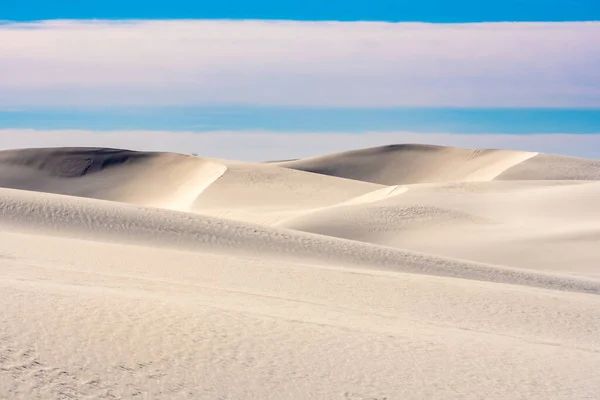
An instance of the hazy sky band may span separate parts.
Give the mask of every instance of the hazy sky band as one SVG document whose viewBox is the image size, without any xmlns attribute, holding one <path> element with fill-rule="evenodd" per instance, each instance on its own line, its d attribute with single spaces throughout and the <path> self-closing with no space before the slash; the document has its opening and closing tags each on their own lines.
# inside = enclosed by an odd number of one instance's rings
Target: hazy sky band
<svg viewBox="0 0 600 400">
<path fill-rule="evenodd" d="M 594 158 L 600 158 L 600 134 L 593 135 L 563 134 L 508 135 L 496 134 L 474 135 L 439 133 L 426 134 L 402 131 L 392 132 L 368 132 L 361 134 L 352 134 L 340 132 L 315 132 L 293 133 L 284 132 L 238 131 L 174 132 L 164 131 L 124 130 L 102 131 L 72 130 L 32 130 L 0 129 L 0 149 L 36 147 L 107 147 L 149 151 L 168 151 L 189 154 L 196 153 L 202 156 L 251 161 L 262 161 L 305 157 L 354 149 L 401 143 L 418 143 L 453 146 L 467 148 L 511 149 Z"/>
</svg>

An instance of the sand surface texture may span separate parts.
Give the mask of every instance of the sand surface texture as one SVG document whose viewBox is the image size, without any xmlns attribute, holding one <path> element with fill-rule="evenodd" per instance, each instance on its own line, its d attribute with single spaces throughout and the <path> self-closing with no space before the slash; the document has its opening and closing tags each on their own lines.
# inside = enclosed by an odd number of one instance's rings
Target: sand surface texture
<svg viewBox="0 0 600 400">
<path fill-rule="evenodd" d="M 0 151 L 0 399 L 338 399 L 343 400 L 442 399 L 598 399 L 600 390 L 600 161 L 513 151 L 464 149 L 419 145 L 395 145 L 282 162 L 249 163 L 172 154 L 89 148 L 31 149 Z"/>
</svg>

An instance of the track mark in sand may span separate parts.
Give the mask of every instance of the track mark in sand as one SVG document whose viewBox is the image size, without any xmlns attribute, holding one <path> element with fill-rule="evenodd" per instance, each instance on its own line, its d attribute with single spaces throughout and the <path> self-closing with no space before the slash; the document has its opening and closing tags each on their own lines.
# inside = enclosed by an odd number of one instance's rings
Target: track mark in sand
<svg viewBox="0 0 600 400">
<path fill-rule="evenodd" d="M 132 375 L 143 374 L 147 379 L 154 380 L 160 379 L 166 376 L 167 374 L 163 372 L 160 366 L 156 366 L 153 361 L 149 361 L 144 363 L 137 363 L 133 365 L 119 365 L 114 369 L 118 372 L 122 372 L 127 373 Z"/>
<path fill-rule="evenodd" d="M 13 255 L 5 253 L 0 253 L 0 260 L 16 260 L 16 256 L 15 258 Z"/>
<path fill-rule="evenodd" d="M 373 396 L 360 394 L 348 392 L 344 392 L 342 397 L 346 400 L 388 400 L 388 397 L 384 396 L 383 397 L 377 396 Z"/>
<path fill-rule="evenodd" d="M 38 353 L 31 347 L 20 348 L 20 346 L 11 345 L 9 338 L 3 337 L 0 341 L 0 373 L 9 379 L 8 393 L 15 398 L 22 398 L 23 394 L 33 391 L 38 393 L 40 397 L 44 398 L 78 399 L 87 396 L 114 398 L 110 393 L 110 389 L 103 386 L 99 379 L 84 380 L 75 373 L 58 367 L 51 367 L 42 362 Z"/>
<path fill-rule="evenodd" d="M 42 360 L 41 356 L 31 347 L 17 345 L 7 337 L 2 337 L 0 341 L 0 374 L 8 384 L 4 392 L 9 394 L 9 398 L 33 398 L 26 395 L 33 392 L 37 394 L 36 398 L 69 399 L 94 398 L 114 399 L 121 398 L 144 398 L 144 391 L 138 383 L 150 381 L 159 381 L 166 376 L 164 365 L 156 364 L 152 361 L 130 365 L 120 364 L 113 367 L 110 376 L 116 378 L 120 375 L 127 375 L 129 383 L 116 386 L 113 382 L 104 380 L 99 376 L 80 367 L 74 370 L 69 367 L 54 366 Z M 187 398 L 193 398 L 195 393 L 185 388 L 165 388 L 163 393 L 167 399 L 175 395 L 181 395 L 184 390 Z M 174 362 L 170 359 L 169 364 Z"/>
</svg>

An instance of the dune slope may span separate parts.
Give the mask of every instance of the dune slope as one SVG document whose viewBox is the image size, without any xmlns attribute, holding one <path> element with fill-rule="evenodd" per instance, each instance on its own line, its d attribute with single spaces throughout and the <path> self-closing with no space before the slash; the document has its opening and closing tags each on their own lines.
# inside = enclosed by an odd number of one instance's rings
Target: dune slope
<svg viewBox="0 0 600 400">
<path fill-rule="evenodd" d="M 513 166 L 495 178 L 501 180 L 600 180 L 600 160 L 591 160 L 579 158 L 544 154 L 539 155 Z"/>
<path fill-rule="evenodd" d="M 272 224 L 312 210 L 337 204 L 354 198 L 381 188 L 381 185 L 303 172 L 271 165 L 229 162 L 225 162 L 228 170 L 193 202 L 193 210 L 208 215 L 231 218 L 242 221 Z"/>
<path fill-rule="evenodd" d="M 213 217 L 139 207 L 123 204 L 65 196 L 4 189 L 0 189 L 0 223 L 11 231 L 47 235 L 56 235 L 82 239 L 148 246 L 157 246 L 205 253 L 255 257 L 258 253 L 261 259 L 286 260 L 307 265 L 344 266 L 359 266 L 364 268 L 463 278 L 535 286 L 588 293 L 600 293 L 600 281 L 563 275 L 538 273 L 434 256 L 331 237 L 268 227 Z"/>
<path fill-rule="evenodd" d="M 461 183 L 437 185 L 419 185 L 407 186 L 391 195 L 368 202 L 344 204 L 319 210 L 282 221 L 278 226 L 309 232 L 429 253 L 499 265 L 546 271 L 561 271 L 565 273 L 600 275 L 600 255 L 598 251 L 600 244 L 600 208 L 597 201 L 600 196 L 600 182 L 558 181 L 526 181 Z"/>
</svg>

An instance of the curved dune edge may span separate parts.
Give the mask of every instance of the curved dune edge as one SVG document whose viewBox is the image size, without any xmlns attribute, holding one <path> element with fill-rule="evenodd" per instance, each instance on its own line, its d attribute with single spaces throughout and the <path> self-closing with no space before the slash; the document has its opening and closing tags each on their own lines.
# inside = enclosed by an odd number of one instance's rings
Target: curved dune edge
<svg viewBox="0 0 600 400">
<path fill-rule="evenodd" d="M 485 149 L 467 149 L 442 146 L 404 144 L 377 147 L 350 151 L 289 161 L 270 163 L 273 165 L 315 173 L 387 185 L 394 185 L 462 181 L 487 181 L 492 180 L 516 165 L 538 155 L 534 152 Z"/>
<path fill-rule="evenodd" d="M 540 180 L 600 180 L 600 160 L 588 159 L 581 158 L 547 154 L 539 154 L 535 156 L 514 165 L 496 177 L 497 180 L 515 181 L 516 180 L 527 180 L 531 181 Z"/>
<path fill-rule="evenodd" d="M 370 203 L 375 203 L 382 200 L 396 196 L 401 195 L 409 190 L 407 186 L 394 185 L 392 186 L 387 186 L 349 199 L 341 202 L 322 207 L 314 208 L 299 212 L 295 215 L 276 222 L 273 226 L 288 228 L 287 224 L 293 224 L 293 221 L 301 220 L 308 216 L 320 214 L 321 212 L 335 209 L 346 206 L 355 206 L 366 205 Z"/>
<path fill-rule="evenodd" d="M 525 269 L 577 275 L 598 276 L 598 220 L 600 213 L 596 199 L 600 193 L 599 181 L 502 181 L 490 182 L 412 185 L 401 195 L 361 204 L 333 207 L 298 216 L 282 222 L 280 227 L 442 256 Z"/>
<path fill-rule="evenodd" d="M 419 274 L 537 287 L 545 289 L 600 294 L 600 281 L 589 278 L 585 279 L 495 266 L 434 256 L 319 235 L 265 227 L 228 220 L 103 201 L 51 194 L 5 189 L 0 189 L 0 223 L 14 231 L 46 235 L 56 235 L 88 240 L 104 241 L 145 246 L 160 246 L 189 251 L 223 254 L 240 257 L 254 257 L 259 253 L 261 258 L 272 258 L 305 265 L 320 265 L 388 270 L 402 273 Z"/>
<path fill-rule="evenodd" d="M 224 164 L 209 160 L 180 154 L 153 152 L 139 152 L 116 149 L 92 148 L 43 148 L 0 151 L 0 187 L 28 190 L 93 198 L 182 211 L 190 211 L 195 200 L 201 193 L 224 174 L 227 168 Z"/>
<path fill-rule="evenodd" d="M 270 225 L 287 218 L 347 201 L 385 187 L 376 184 L 316 174 L 263 164 L 218 161 L 227 166 L 227 171 L 215 182 L 198 196 L 192 206 L 192 211 L 205 215 L 209 215 L 249 222 Z"/>
</svg>

